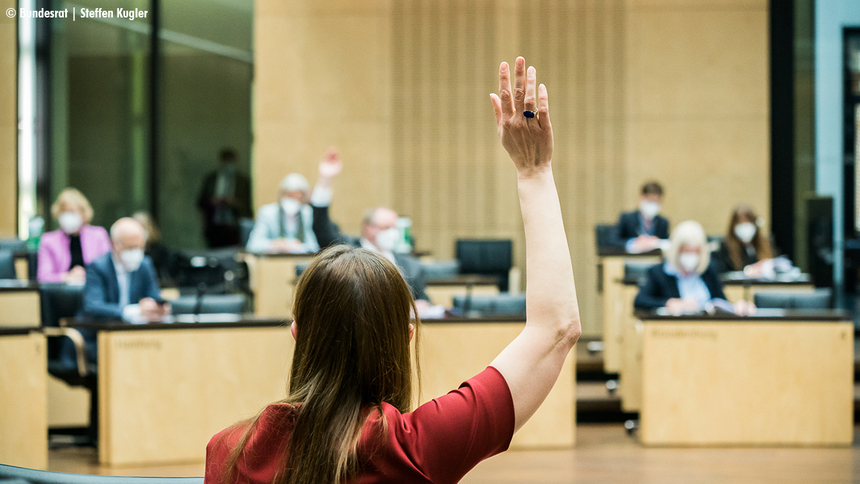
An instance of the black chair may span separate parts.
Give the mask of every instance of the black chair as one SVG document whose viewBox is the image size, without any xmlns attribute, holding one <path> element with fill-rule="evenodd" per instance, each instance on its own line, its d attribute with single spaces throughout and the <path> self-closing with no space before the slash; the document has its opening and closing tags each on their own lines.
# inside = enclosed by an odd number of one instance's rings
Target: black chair
<svg viewBox="0 0 860 484">
<path fill-rule="evenodd" d="M 203 295 L 199 298 L 194 296 L 182 296 L 176 300 L 170 301 L 172 314 L 174 315 L 195 314 L 241 314 L 247 311 L 247 299 L 245 295 L 241 294 L 229 294 L 227 295 Z"/>
<path fill-rule="evenodd" d="M 439 260 L 441 261 L 421 262 L 421 266 L 426 279 L 454 279 L 460 272 L 460 263 L 456 260 Z"/>
<path fill-rule="evenodd" d="M 175 256 L 171 273 L 183 294 L 201 292 L 208 294 L 232 294 L 237 292 L 250 293 L 249 284 L 249 276 L 246 263 L 238 261 L 238 248 L 225 248 L 200 251 L 186 251 Z"/>
<path fill-rule="evenodd" d="M 87 475 L 45 471 L 0 464 L 0 482 L 22 482 L 28 484 L 201 484 L 205 481 L 203 477 L 142 477 Z"/>
<path fill-rule="evenodd" d="M 6 249 L 0 249 L 0 279 L 15 279 L 17 278 L 15 266 L 15 254 L 12 250 Z"/>
<path fill-rule="evenodd" d="M 500 291 L 507 292 L 509 283 L 509 273 L 512 267 L 512 243 L 511 239 L 503 240 L 488 240 L 458 239 L 456 243 L 456 259 L 460 266 L 460 273 L 493 276 L 498 277 Z"/>
<path fill-rule="evenodd" d="M 254 227 L 255 223 L 254 219 L 248 218 L 241 218 L 239 221 L 239 234 L 241 247 L 243 248 L 246 246 Z"/>
<path fill-rule="evenodd" d="M 596 224 L 595 228 L 596 246 L 599 248 L 610 247 L 614 247 L 613 240 L 613 232 L 615 225 L 605 224 Z"/>
<path fill-rule="evenodd" d="M 636 280 L 641 285 L 647 276 L 647 271 L 655 264 L 651 263 L 626 263 L 624 266 L 624 280 Z"/>
<path fill-rule="evenodd" d="M 86 350 L 82 334 L 78 330 L 61 326 L 61 319 L 73 317 L 78 314 L 83 305 L 84 285 L 40 284 L 40 306 L 43 332 L 48 336 L 48 367 L 49 373 L 71 385 L 78 385 L 89 386 L 91 382 L 89 376 L 95 373 L 95 366 L 87 363 Z"/>
<path fill-rule="evenodd" d="M 757 307 L 762 308 L 795 309 L 827 309 L 832 307 L 832 291 L 828 288 L 822 288 L 809 291 L 800 292 L 780 291 L 767 291 L 759 292 L 754 295 L 754 303 Z"/>
<path fill-rule="evenodd" d="M 479 313 L 482 317 L 503 316 L 526 316 L 526 303 L 525 294 L 512 295 L 507 293 L 503 293 L 493 296 L 453 296 L 453 308 L 459 312 L 468 315 L 473 311 Z"/>
</svg>

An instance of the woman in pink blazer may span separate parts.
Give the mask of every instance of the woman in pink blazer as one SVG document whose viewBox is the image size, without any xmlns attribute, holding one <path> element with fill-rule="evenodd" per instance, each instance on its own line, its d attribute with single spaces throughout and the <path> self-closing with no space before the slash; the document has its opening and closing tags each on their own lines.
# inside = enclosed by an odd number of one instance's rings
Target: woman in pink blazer
<svg viewBox="0 0 860 484">
<path fill-rule="evenodd" d="M 45 233 L 41 236 L 38 252 L 38 264 L 37 277 L 39 282 L 62 282 L 83 284 L 85 280 L 85 266 L 111 249 L 109 234 L 103 227 L 88 225 L 94 214 L 91 205 L 81 192 L 73 188 L 67 188 L 60 193 L 51 209 L 53 217 L 59 222 L 60 229 Z"/>
</svg>

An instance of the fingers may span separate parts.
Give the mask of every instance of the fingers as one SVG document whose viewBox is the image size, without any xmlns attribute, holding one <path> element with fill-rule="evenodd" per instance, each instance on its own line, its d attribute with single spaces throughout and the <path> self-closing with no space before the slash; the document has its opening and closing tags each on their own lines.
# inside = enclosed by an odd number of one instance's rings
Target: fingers
<svg viewBox="0 0 860 484">
<path fill-rule="evenodd" d="M 502 122 L 502 108 L 501 99 L 495 94 L 491 92 L 490 96 L 493 107 L 495 117 L 497 126 L 500 126 Z"/>
<path fill-rule="evenodd" d="M 513 116 L 514 112 L 510 79 L 510 70 L 507 62 L 502 62 L 499 71 L 499 93 L 501 112 L 505 117 L 509 117 Z"/>
<path fill-rule="evenodd" d="M 517 57 L 515 64 L 515 69 L 514 73 L 515 77 L 514 84 L 514 111 L 521 114 L 525 110 L 524 103 L 526 82 L 525 61 L 523 57 Z"/>
<path fill-rule="evenodd" d="M 524 110 L 532 111 L 536 111 L 536 99 L 535 95 L 536 81 L 536 69 L 531 65 L 527 70 L 526 75 L 526 83 L 524 103 Z"/>
<path fill-rule="evenodd" d="M 542 129 L 551 126 L 549 111 L 549 106 L 548 95 L 546 87 L 544 84 L 540 84 L 538 91 L 539 100 L 538 121 Z"/>
</svg>

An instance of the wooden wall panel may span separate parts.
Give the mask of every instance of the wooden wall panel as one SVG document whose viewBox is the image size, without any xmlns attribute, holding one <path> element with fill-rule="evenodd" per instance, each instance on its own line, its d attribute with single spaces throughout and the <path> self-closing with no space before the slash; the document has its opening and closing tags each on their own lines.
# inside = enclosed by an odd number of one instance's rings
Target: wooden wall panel
<svg viewBox="0 0 860 484">
<path fill-rule="evenodd" d="M 456 238 L 512 238 L 516 264 L 524 270 L 524 246 L 514 170 L 497 140 L 488 93 L 497 90 L 497 65 L 521 55 L 537 68 L 539 80 L 548 86 L 556 137 L 554 168 L 573 258 L 585 334 L 599 334 L 601 313 L 597 287 L 594 224 L 615 222 L 619 212 L 634 208 L 640 183 L 655 177 L 667 187 L 665 212 L 674 223 L 691 218 L 700 220 L 710 233 L 722 233 L 733 204 L 751 202 L 767 219 L 769 200 L 767 45 L 767 1 L 761 0 L 702 1 L 686 0 L 467 0 L 340 2 L 319 6 L 307 1 L 258 0 L 256 12 L 255 203 L 273 201 L 276 182 L 293 166 L 312 176 L 319 156 L 327 144 L 340 144 L 346 164 L 331 211 L 344 229 L 357 234 L 362 209 L 383 203 L 412 218 L 419 249 L 431 250 L 436 258 L 453 258 Z"/>
<path fill-rule="evenodd" d="M 5 14 L 6 9 L 18 7 L 16 0 L 0 0 L 0 8 L 4 13 L 0 18 L 0 78 L 0 237 L 11 237 L 17 235 L 17 78 L 17 19 L 9 19 Z"/>
</svg>

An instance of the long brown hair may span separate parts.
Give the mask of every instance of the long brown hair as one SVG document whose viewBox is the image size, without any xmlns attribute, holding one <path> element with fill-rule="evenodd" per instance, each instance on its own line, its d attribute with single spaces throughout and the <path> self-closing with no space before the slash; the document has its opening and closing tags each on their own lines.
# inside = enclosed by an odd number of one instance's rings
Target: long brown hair
<svg viewBox="0 0 860 484">
<path fill-rule="evenodd" d="M 291 370 L 288 396 L 282 403 L 298 406 L 297 416 L 281 464 L 273 482 L 280 484 L 341 483 L 356 475 L 360 471 L 356 451 L 365 420 L 372 411 L 380 413 L 383 401 L 406 413 L 412 405 L 412 369 L 410 349 L 410 312 L 416 314 L 410 290 L 396 267 L 384 257 L 366 250 L 340 245 L 327 249 L 312 261 L 297 282 L 293 312 L 297 327 L 296 343 Z M 259 419 L 245 422 L 246 430 L 237 447 L 233 449 L 228 460 L 226 479 L 232 481 L 245 446 Z M 416 318 L 416 375 L 420 375 L 417 358 L 417 334 L 419 325 Z M 378 431 L 386 432 L 384 419 Z"/>
<path fill-rule="evenodd" d="M 742 270 L 744 266 L 742 255 L 744 244 L 737 236 L 734 231 L 734 228 L 740 221 L 742 217 L 757 226 L 756 232 L 750 243 L 755 249 L 758 260 L 773 258 L 773 255 L 769 240 L 763 235 L 757 225 L 758 218 L 752 207 L 748 205 L 738 205 L 734 210 L 732 214 L 725 239 L 725 241 L 734 270 Z"/>
</svg>

